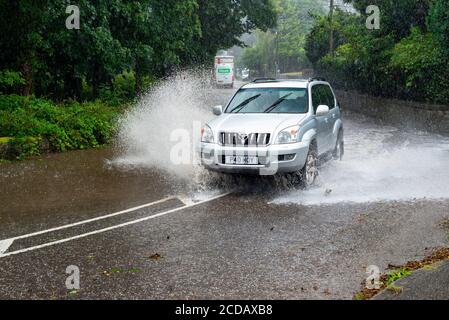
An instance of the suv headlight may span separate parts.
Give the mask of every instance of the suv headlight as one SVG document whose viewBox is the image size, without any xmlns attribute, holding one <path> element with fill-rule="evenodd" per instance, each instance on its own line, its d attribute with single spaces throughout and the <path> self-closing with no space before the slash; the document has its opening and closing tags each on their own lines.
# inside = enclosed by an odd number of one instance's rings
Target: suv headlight
<svg viewBox="0 0 449 320">
<path fill-rule="evenodd" d="M 275 144 L 283 144 L 294 143 L 298 142 L 299 138 L 299 126 L 293 126 L 285 129 L 281 131 L 278 135 L 276 139 Z"/>
<path fill-rule="evenodd" d="M 212 130 L 208 125 L 205 125 L 201 130 L 201 141 L 205 143 L 212 143 L 214 142 L 214 138 Z"/>
</svg>

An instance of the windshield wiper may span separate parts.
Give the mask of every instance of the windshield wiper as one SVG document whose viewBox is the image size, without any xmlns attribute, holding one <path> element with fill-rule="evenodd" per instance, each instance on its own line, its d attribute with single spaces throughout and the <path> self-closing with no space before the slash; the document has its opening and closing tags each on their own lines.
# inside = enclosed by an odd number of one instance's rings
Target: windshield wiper
<svg viewBox="0 0 449 320">
<path fill-rule="evenodd" d="M 288 93 L 290 94 L 284 95 L 284 96 L 280 98 L 265 110 L 264 113 L 269 113 L 279 106 L 285 99 L 291 95 L 292 95 L 292 93 Z"/>
<path fill-rule="evenodd" d="M 230 111 L 230 113 L 237 113 L 239 112 L 247 105 L 252 101 L 260 97 L 261 95 L 262 94 L 257 94 L 245 100 L 237 106 Z"/>
</svg>

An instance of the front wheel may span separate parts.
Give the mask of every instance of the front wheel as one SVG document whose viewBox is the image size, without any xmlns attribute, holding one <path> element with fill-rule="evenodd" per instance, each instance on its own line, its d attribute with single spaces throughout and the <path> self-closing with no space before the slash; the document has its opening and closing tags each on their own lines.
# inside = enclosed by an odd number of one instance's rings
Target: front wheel
<svg viewBox="0 0 449 320">
<path fill-rule="evenodd" d="M 307 156 L 305 165 L 304 166 L 299 172 L 299 173 L 301 180 L 301 186 L 305 189 L 312 187 L 314 185 L 318 175 L 318 156 L 317 151 L 314 145 L 311 145 Z"/>
<path fill-rule="evenodd" d="M 332 154 L 333 158 L 336 160 L 342 160 L 344 155 L 344 145 L 343 132 L 340 130 L 338 135 L 336 145 Z"/>
</svg>

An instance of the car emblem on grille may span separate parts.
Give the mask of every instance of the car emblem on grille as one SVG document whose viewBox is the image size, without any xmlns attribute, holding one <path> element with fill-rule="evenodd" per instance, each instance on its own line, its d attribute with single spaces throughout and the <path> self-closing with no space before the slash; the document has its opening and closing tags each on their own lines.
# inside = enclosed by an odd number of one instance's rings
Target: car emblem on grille
<svg viewBox="0 0 449 320">
<path fill-rule="evenodd" d="M 244 145 L 245 145 L 245 144 L 248 139 L 248 134 L 244 134 L 238 133 L 237 135 L 239 139 L 241 144 Z"/>
</svg>

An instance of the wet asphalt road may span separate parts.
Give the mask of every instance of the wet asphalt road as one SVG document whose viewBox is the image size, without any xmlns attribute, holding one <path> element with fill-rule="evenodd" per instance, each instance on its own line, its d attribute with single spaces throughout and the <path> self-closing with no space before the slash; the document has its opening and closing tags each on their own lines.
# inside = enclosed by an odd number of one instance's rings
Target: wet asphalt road
<svg viewBox="0 0 449 320">
<path fill-rule="evenodd" d="M 270 189 L 258 192 L 236 191 L 213 200 L 207 195 L 202 197 L 203 203 L 195 203 L 178 196 L 188 187 L 156 169 L 119 170 L 108 165 L 107 159 L 113 158 L 113 151 L 108 148 L 46 156 L 41 159 L 0 165 L 0 240 L 100 217 L 169 197 L 174 197 L 145 207 L 98 220 L 15 240 L 0 259 L 0 299 L 320 299 L 351 299 L 366 277 L 366 266 L 377 265 L 383 270 L 390 264 L 400 264 L 425 257 L 436 248 L 448 245 L 447 232 L 440 223 L 449 217 L 449 199 L 390 199 L 386 200 L 325 203 L 308 203 L 276 201 L 285 195 L 284 191 Z M 352 135 L 370 126 L 381 132 L 391 130 L 347 113 L 347 134 Z M 80 268 L 80 289 L 72 293 L 65 288 L 66 269 L 70 264 Z M 223 89 L 216 92 L 217 100 L 226 100 L 232 91 Z M 398 130 L 394 136 L 399 139 L 406 134 Z M 299 191 L 292 196 L 302 198 Z M 349 145 L 348 152 L 357 151 Z M 43 244 L 51 245 L 39 248 Z"/>
</svg>

